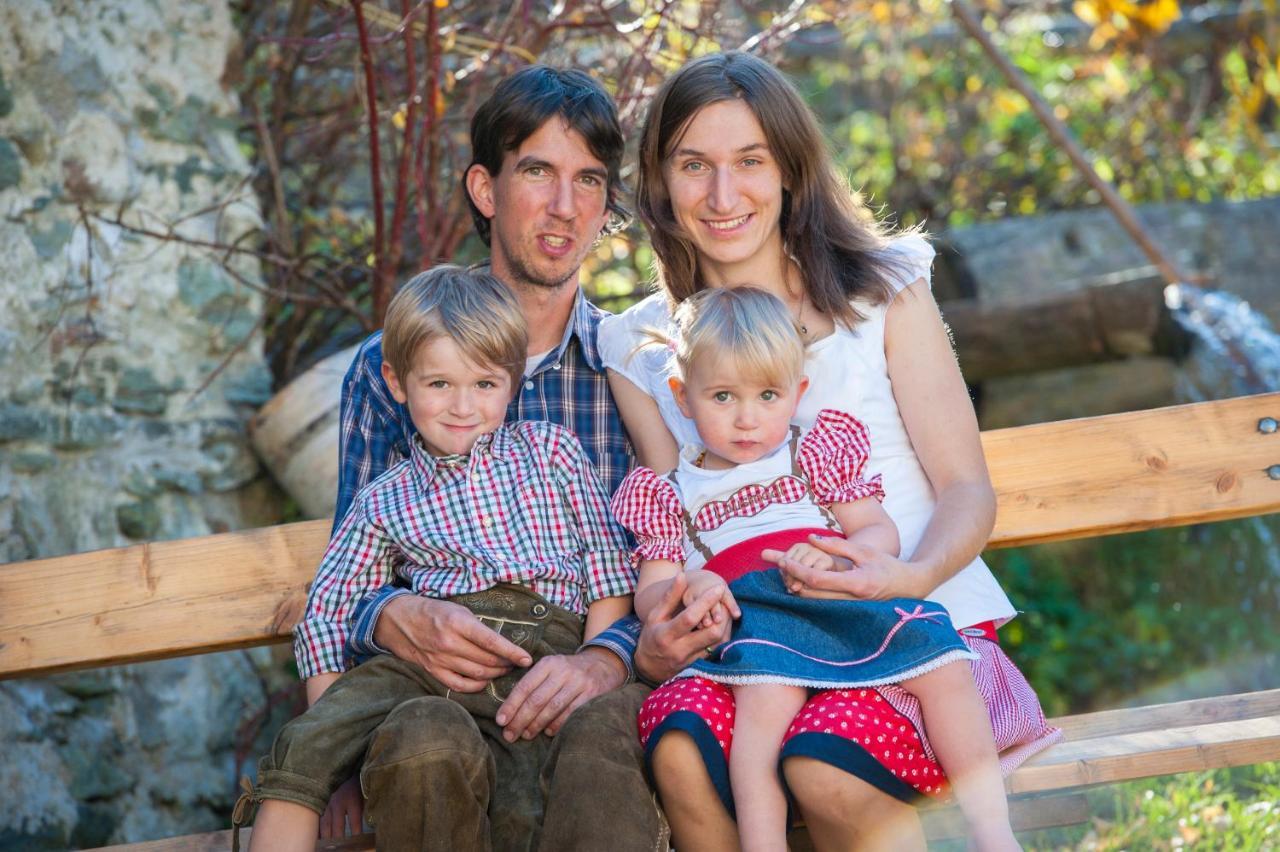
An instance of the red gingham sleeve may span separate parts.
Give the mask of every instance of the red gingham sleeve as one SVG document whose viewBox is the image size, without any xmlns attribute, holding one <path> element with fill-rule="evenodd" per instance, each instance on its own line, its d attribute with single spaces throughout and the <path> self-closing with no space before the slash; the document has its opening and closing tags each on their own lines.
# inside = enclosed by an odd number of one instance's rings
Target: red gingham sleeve
<svg viewBox="0 0 1280 852">
<path fill-rule="evenodd" d="M 869 479 L 864 478 L 864 469 L 870 453 L 870 435 L 865 425 L 850 414 L 832 409 L 824 409 L 818 413 L 814 427 L 802 438 L 797 451 L 797 456 L 801 469 L 809 480 L 816 499 L 821 505 L 848 503 L 868 497 L 883 501 L 884 493 L 879 474 Z"/>
<path fill-rule="evenodd" d="M 634 533 L 638 543 L 636 551 L 638 557 L 645 560 L 666 560 L 683 564 L 685 560 L 681 519 L 682 506 L 672 484 L 647 467 L 636 467 L 624 480 L 612 498 L 612 510 L 619 523 Z"/>
</svg>

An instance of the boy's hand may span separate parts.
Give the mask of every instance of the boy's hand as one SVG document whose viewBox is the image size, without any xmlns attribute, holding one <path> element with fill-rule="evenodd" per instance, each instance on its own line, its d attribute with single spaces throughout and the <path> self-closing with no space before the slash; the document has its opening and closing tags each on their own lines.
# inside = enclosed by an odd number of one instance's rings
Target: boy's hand
<svg viewBox="0 0 1280 852">
<path fill-rule="evenodd" d="M 455 603 L 412 595 L 402 595 L 390 601 L 379 615 L 375 628 L 374 642 L 402 660 L 417 663 L 451 690 L 468 693 L 481 691 L 494 679 L 508 673 L 514 667 L 529 667 L 533 660 L 527 652 L 487 627 L 466 608 Z"/>
<path fill-rule="evenodd" d="M 353 776 L 337 788 L 332 795 L 320 820 L 320 838 L 345 838 L 349 829 L 351 836 L 362 833 L 364 801 L 358 776 Z"/>
</svg>

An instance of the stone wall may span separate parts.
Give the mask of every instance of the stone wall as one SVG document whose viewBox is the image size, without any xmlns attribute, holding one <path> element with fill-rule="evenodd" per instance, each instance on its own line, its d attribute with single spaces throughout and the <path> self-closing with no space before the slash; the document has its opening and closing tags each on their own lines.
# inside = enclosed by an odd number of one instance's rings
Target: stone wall
<svg viewBox="0 0 1280 852">
<path fill-rule="evenodd" d="M 279 520 L 281 495 L 263 474 L 245 438 L 245 421 L 272 391 L 259 330 L 263 305 L 253 264 L 240 264 L 231 276 L 203 249 L 140 235 L 97 219 L 98 214 L 159 230 L 181 219 L 180 232 L 193 240 L 230 241 L 258 224 L 257 204 L 242 185 L 250 167 L 236 139 L 238 103 L 219 83 L 237 39 L 226 0 L 176 3 L 118 0 L 83 3 L 28 0 L 0 8 L 0 216 L 0 511 L 0 562 L 257 526 Z M 234 796 L 236 768 L 229 749 L 236 723 L 281 679 L 278 653 L 261 650 L 0 684 L 0 848 L 60 848 L 148 838 L 219 825 Z M 58 578 L 50 577 L 49 594 L 59 594 Z"/>
</svg>

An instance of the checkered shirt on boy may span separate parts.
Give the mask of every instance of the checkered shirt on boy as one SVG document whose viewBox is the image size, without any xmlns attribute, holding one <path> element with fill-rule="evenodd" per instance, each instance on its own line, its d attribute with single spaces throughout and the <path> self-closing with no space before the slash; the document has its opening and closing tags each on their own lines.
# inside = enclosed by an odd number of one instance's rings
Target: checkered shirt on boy
<svg viewBox="0 0 1280 852">
<path fill-rule="evenodd" d="M 636 580 L 625 534 L 611 516 L 606 492 L 579 442 L 568 429 L 546 422 L 528 421 L 505 425 L 479 439 L 469 454 L 433 458 L 415 439 L 410 456 L 387 470 L 360 492 L 334 534 L 311 587 L 304 616 L 295 629 L 295 653 L 302 678 L 347 669 L 344 653 L 352 610 L 362 597 L 399 576 L 415 594 L 438 599 L 486 589 L 500 583 L 518 583 L 568 611 L 584 614 L 588 604 L 599 598 L 632 594 Z"/>
</svg>

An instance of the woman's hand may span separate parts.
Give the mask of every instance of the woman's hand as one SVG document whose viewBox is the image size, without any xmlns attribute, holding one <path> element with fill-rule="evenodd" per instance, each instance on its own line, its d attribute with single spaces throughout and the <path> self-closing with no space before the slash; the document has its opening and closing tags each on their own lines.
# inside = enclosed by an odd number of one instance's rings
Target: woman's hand
<svg viewBox="0 0 1280 852">
<path fill-rule="evenodd" d="M 809 562 L 791 558 L 791 550 L 785 553 L 775 550 L 762 550 L 762 558 L 779 566 L 789 590 L 802 597 L 838 598 L 865 600 L 883 600 L 901 597 L 925 597 L 932 590 L 923 587 L 927 580 L 917 566 L 865 545 L 838 537 L 810 535 L 809 546 L 830 561 L 830 567 L 819 567 L 826 562 L 813 557 Z"/>
</svg>

